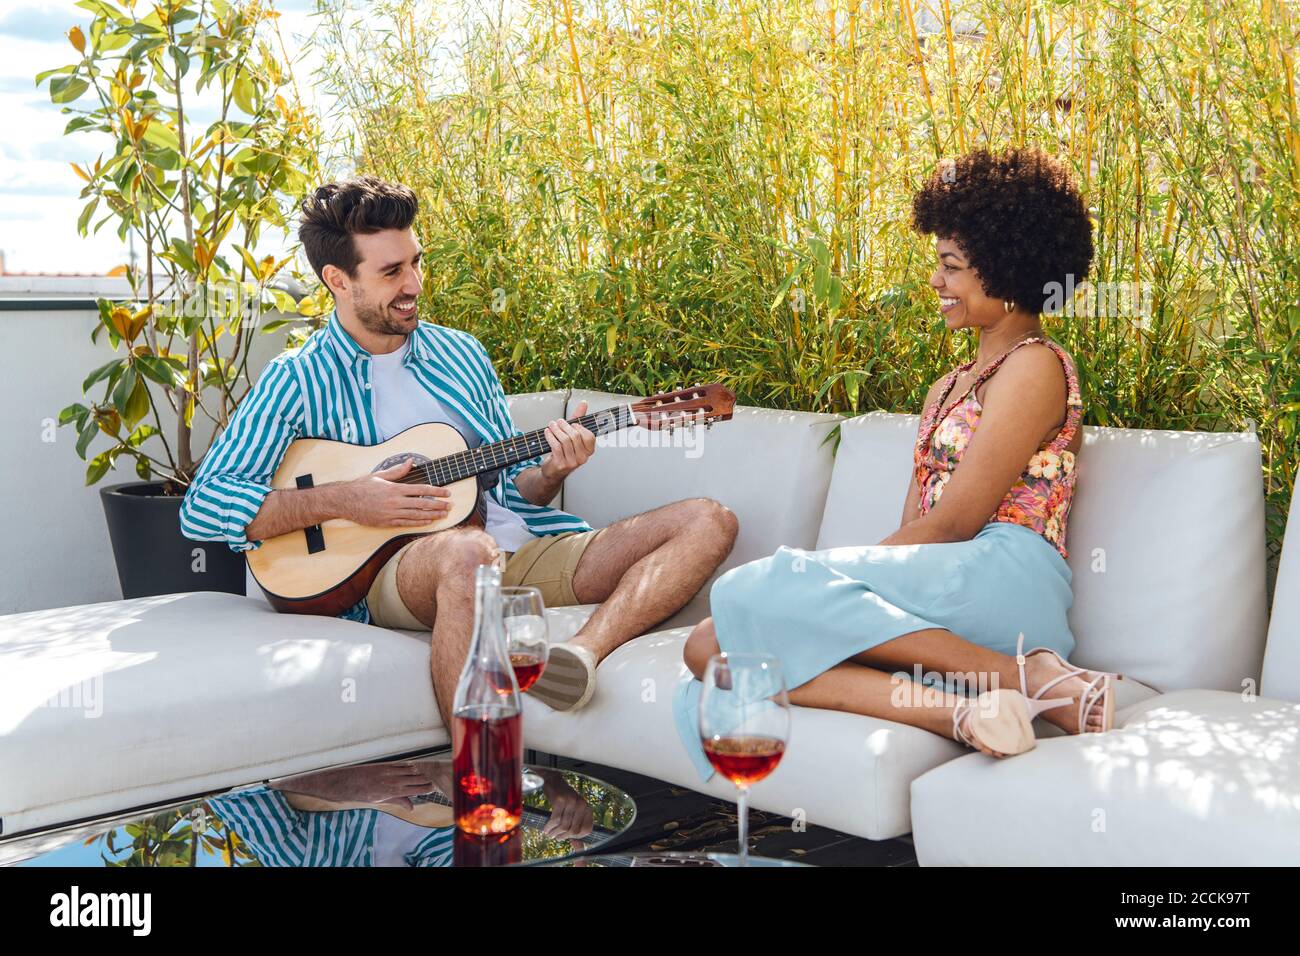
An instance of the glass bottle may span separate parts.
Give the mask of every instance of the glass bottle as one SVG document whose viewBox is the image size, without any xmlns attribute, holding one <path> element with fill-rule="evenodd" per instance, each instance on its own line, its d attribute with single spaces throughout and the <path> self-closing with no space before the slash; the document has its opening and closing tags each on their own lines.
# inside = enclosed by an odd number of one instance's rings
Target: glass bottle
<svg viewBox="0 0 1300 956">
<path fill-rule="evenodd" d="M 453 765 L 454 783 L 453 810 L 457 825 L 464 833 L 481 836 L 508 833 L 518 826 L 522 817 L 523 733 L 520 694 L 506 648 L 501 602 L 501 572 L 495 566 L 481 565 L 476 569 L 474 630 L 470 649 L 458 683 L 453 706 Z"/>
</svg>

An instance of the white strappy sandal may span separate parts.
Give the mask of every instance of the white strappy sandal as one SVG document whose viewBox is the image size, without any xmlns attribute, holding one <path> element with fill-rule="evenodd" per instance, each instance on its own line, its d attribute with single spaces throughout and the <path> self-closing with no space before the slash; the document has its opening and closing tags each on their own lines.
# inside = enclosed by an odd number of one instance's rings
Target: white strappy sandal
<svg viewBox="0 0 1300 956">
<path fill-rule="evenodd" d="M 1079 733 L 1092 732 L 1086 730 L 1086 719 L 1100 703 L 1102 707 L 1102 729 L 1098 733 L 1106 732 L 1114 728 L 1114 706 L 1113 681 L 1122 679 L 1122 674 L 1107 672 L 1097 672 L 1075 667 L 1052 649 L 1044 647 L 1034 648 L 1026 654 L 1023 650 L 1024 635 L 1022 631 L 1018 637 L 1016 658 L 1019 670 L 1021 693 L 1028 697 L 1025 669 L 1025 662 L 1028 656 L 1040 653 L 1050 653 L 1068 672 L 1046 683 L 1038 690 L 1032 699 L 1040 699 L 1045 692 L 1062 681 L 1078 676 L 1087 682 L 1087 687 L 1080 698 L 1077 725 Z M 1058 699 L 1072 702 L 1072 697 Z"/>
<path fill-rule="evenodd" d="M 1001 756 L 1016 755 L 1034 749 L 1036 741 L 1032 726 L 1033 719 L 1044 711 L 1064 706 L 1072 702 L 1071 697 L 1046 700 L 1029 698 L 1017 691 L 1008 688 L 982 692 L 977 698 L 962 697 L 952 709 L 953 739 L 978 750 L 981 745 Z M 966 723 L 966 730 L 961 726 L 964 718 Z"/>
</svg>

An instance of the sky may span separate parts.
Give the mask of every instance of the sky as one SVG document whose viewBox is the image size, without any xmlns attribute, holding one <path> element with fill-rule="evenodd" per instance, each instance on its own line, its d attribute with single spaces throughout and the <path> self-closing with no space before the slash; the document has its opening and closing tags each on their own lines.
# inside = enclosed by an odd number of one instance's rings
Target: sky
<svg viewBox="0 0 1300 956">
<path fill-rule="evenodd" d="M 33 79 L 38 72 L 72 63 L 80 58 L 66 37 L 67 30 L 78 23 L 86 32 L 91 14 L 75 6 L 73 0 L 0 0 L 0 246 L 8 272 L 81 272 L 101 274 L 127 261 L 127 247 L 118 239 L 111 220 L 97 234 L 81 239 L 75 225 L 84 203 L 78 198 L 83 183 L 68 164 L 92 162 L 100 152 L 110 153 L 111 141 L 91 133 L 62 134 L 70 117 L 49 101 L 48 84 L 36 87 Z M 281 12 L 281 30 L 291 57 L 302 52 L 313 25 L 314 0 L 276 0 L 275 8 Z M 301 80 L 308 76 L 313 64 L 310 55 L 296 71 Z M 312 83 L 299 83 L 305 97 L 311 98 Z"/>
</svg>

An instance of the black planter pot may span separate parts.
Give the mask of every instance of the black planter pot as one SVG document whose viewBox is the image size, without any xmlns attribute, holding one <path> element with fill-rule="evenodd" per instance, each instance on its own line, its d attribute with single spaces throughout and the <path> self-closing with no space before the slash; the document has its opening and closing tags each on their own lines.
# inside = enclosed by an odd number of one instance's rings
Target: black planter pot
<svg viewBox="0 0 1300 956">
<path fill-rule="evenodd" d="M 123 597 L 131 598 L 190 591 L 219 591 L 245 595 L 245 562 L 243 556 L 232 551 L 223 541 L 192 541 L 181 534 L 179 520 L 180 496 L 163 495 L 161 482 L 132 482 L 102 488 L 101 495 Z"/>
</svg>

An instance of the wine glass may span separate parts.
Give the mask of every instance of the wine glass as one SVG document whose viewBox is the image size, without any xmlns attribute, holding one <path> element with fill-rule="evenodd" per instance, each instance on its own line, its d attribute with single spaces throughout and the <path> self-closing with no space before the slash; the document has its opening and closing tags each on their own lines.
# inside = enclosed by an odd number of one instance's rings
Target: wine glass
<svg viewBox="0 0 1300 956">
<path fill-rule="evenodd" d="M 790 723 L 788 698 L 780 661 L 771 655 L 722 653 L 711 658 L 704 673 L 699 705 L 700 736 L 705 755 L 715 769 L 738 788 L 739 865 L 747 865 L 747 800 L 749 787 L 771 773 L 782 759 L 788 739 Z"/>
<path fill-rule="evenodd" d="M 521 693 L 527 692 L 540 677 L 545 668 L 549 654 L 549 643 L 544 601 L 539 588 L 527 586 L 510 586 L 501 588 L 502 611 L 508 655 Z M 524 793 L 530 793 L 544 786 L 542 779 L 531 771 L 525 770 L 523 776 Z"/>
</svg>

